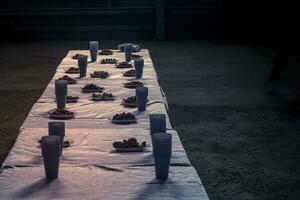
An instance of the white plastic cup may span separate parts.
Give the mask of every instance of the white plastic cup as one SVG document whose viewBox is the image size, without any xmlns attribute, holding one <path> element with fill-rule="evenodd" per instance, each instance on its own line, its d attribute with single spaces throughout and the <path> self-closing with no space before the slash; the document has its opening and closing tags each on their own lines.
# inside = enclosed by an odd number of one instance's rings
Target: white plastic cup
<svg viewBox="0 0 300 200">
<path fill-rule="evenodd" d="M 142 78 L 143 72 L 144 60 L 140 58 L 134 60 L 135 73 L 136 79 L 138 79 Z"/>
<path fill-rule="evenodd" d="M 170 162 L 172 151 L 172 135 L 167 133 L 157 133 L 153 135 L 153 153 L 155 164 L 156 178 L 163 181 L 168 179 L 169 170 Z"/>
<path fill-rule="evenodd" d="M 59 109 L 65 109 L 67 93 L 67 86 L 68 84 L 66 80 L 56 80 L 55 83 L 55 91 L 57 107 Z"/>
<path fill-rule="evenodd" d="M 150 114 L 149 118 L 150 122 L 150 134 L 152 135 L 156 133 L 165 133 L 166 131 L 166 115 L 164 114 Z"/>
<path fill-rule="evenodd" d="M 55 179 L 58 177 L 59 167 L 59 160 L 61 153 L 61 147 L 60 138 L 61 137 L 52 135 L 50 136 L 46 136 L 42 137 L 41 148 L 42 146 L 42 156 L 43 158 L 45 171 L 46 179 L 51 180 Z"/>
<path fill-rule="evenodd" d="M 142 112 L 146 110 L 147 101 L 148 93 L 148 88 L 146 87 L 137 87 L 136 90 L 136 97 L 137 101 L 138 111 Z"/>
<path fill-rule="evenodd" d="M 80 77 L 84 77 L 86 76 L 87 64 L 87 56 L 83 55 L 78 57 L 78 61 L 79 73 Z"/>
<path fill-rule="evenodd" d="M 65 123 L 63 122 L 55 121 L 51 121 L 53 122 L 48 122 L 48 135 L 50 136 L 52 135 L 59 136 L 61 140 L 61 146 L 63 146 L 64 139 L 65 135 Z"/>
<path fill-rule="evenodd" d="M 99 45 L 98 41 L 90 41 L 90 51 L 91 61 L 94 62 L 97 60 L 97 56 L 99 47 Z"/>
<path fill-rule="evenodd" d="M 133 49 L 133 45 L 129 43 L 124 45 L 125 58 L 126 62 L 130 62 L 131 60 L 132 53 Z"/>
</svg>

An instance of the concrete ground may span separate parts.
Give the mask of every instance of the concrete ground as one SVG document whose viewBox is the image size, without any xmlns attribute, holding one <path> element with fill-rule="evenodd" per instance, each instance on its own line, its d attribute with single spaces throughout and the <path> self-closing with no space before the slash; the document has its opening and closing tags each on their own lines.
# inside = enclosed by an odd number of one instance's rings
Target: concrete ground
<svg viewBox="0 0 300 200">
<path fill-rule="evenodd" d="M 184 146 L 192 163 L 195 167 L 203 182 L 210 198 L 214 200 L 255 200 L 298 199 L 300 194 L 299 187 L 299 154 L 300 112 L 300 59 L 292 55 L 280 81 L 274 85 L 267 82 L 276 49 L 268 46 L 255 46 L 220 42 L 174 41 L 157 42 L 141 41 L 140 44 L 149 49 L 157 71 L 161 85 L 166 93 L 169 104 L 172 123 L 178 131 Z M 83 49 L 88 47 L 88 42 L 24 42 L 22 43 L 5 43 L 0 46 L 0 110 L 0 161 L 4 159 L 7 153 L 13 144 L 19 128 L 31 107 L 42 93 L 54 73 L 56 67 L 69 49 Z M 100 43 L 100 47 L 115 48 L 119 41 L 106 41 Z"/>
</svg>

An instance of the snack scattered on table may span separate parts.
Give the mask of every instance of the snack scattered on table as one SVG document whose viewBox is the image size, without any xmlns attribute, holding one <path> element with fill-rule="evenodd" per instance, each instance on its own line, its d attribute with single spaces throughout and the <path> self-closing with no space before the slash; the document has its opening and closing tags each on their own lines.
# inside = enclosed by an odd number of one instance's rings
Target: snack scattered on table
<svg viewBox="0 0 300 200">
<path fill-rule="evenodd" d="M 95 101 L 110 101 L 114 100 L 114 96 L 110 93 L 102 93 L 104 94 L 98 93 L 93 93 L 92 96 L 92 100 Z"/>
<path fill-rule="evenodd" d="M 133 65 L 127 62 L 121 62 L 117 64 L 116 67 L 117 68 L 122 68 L 120 69 L 125 68 L 133 68 Z"/>
<path fill-rule="evenodd" d="M 64 141 L 62 146 L 63 148 L 67 148 L 71 146 L 71 142 L 69 141 Z"/>
<path fill-rule="evenodd" d="M 142 82 L 138 81 L 132 81 L 127 83 L 126 84 L 125 82 L 124 87 L 131 89 L 133 89 L 137 87 L 143 87 L 144 85 Z"/>
<path fill-rule="evenodd" d="M 136 96 L 131 96 L 127 98 L 122 100 L 122 105 L 126 107 L 137 107 L 137 103 Z"/>
<path fill-rule="evenodd" d="M 53 119 L 62 119 L 60 120 L 71 119 L 75 117 L 75 116 L 74 112 L 66 110 L 67 109 L 57 109 L 53 111 L 50 111 L 49 113 L 49 117 Z"/>
<path fill-rule="evenodd" d="M 130 70 L 123 73 L 123 76 L 128 77 L 135 77 L 135 70 L 133 69 Z"/>
<path fill-rule="evenodd" d="M 117 62 L 117 60 L 113 58 L 106 58 L 101 60 L 101 64 L 116 64 Z"/>
<path fill-rule="evenodd" d="M 98 78 L 105 79 L 109 77 L 109 73 L 104 71 L 95 71 L 91 74 L 91 78 Z"/>
<path fill-rule="evenodd" d="M 66 101 L 66 103 L 77 103 L 79 98 L 80 97 L 74 96 L 67 96 Z"/>
<path fill-rule="evenodd" d="M 65 71 L 65 73 L 70 74 L 78 74 L 79 72 L 79 68 L 73 67 L 71 67 Z"/>
<path fill-rule="evenodd" d="M 122 101 L 121 105 L 125 106 L 123 107 L 133 108 L 137 107 L 137 101 L 136 96 L 132 96 L 128 97 L 124 99 L 122 99 Z M 149 101 L 147 98 L 147 102 Z"/>
<path fill-rule="evenodd" d="M 119 124 L 127 124 L 136 123 L 137 121 L 135 115 L 131 114 L 132 113 L 128 113 L 122 112 L 124 113 L 114 115 L 113 120 L 112 118 L 112 123 Z"/>
<path fill-rule="evenodd" d="M 143 151 L 146 147 L 146 142 L 144 141 L 140 144 L 138 143 L 136 138 L 131 138 L 127 140 L 124 139 L 123 141 L 118 141 L 113 143 L 113 147 L 119 152 L 136 152 Z"/>
<path fill-rule="evenodd" d="M 77 59 L 81 56 L 85 56 L 87 55 L 79 54 L 74 54 L 76 55 L 72 56 L 72 59 Z"/>
<path fill-rule="evenodd" d="M 66 80 L 68 84 L 75 84 L 78 82 L 76 80 L 66 75 L 64 75 L 64 76 L 59 78 L 58 80 Z"/>
<path fill-rule="evenodd" d="M 97 92 L 101 93 L 102 92 L 104 88 L 102 87 L 100 87 L 94 84 L 89 84 L 85 85 L 82 89 L 82 92 L 85 93 Z"/>
<path fill-rule="evenodd" d="M 111 50 L 107 49 L 105 49 L 101 50 L 98 54 L 99 55 L 113 55 L 113 52 Z"/>
</svg>

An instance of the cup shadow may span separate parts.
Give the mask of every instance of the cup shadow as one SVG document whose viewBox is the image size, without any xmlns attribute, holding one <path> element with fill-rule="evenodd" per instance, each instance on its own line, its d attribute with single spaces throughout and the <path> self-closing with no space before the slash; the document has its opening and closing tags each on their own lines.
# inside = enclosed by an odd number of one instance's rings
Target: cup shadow
<svg viewBox="0 0 300 200">
<path fill-rule="evenodd" d="M 50 181 L 45 178 L 42 178 L 33 183 L 20 189 L 20 190 L 15 193 L 15 197 L 20 198 L 28 198 L 33 195 L 37 192 L 41 192 L 42 190 L 47 188 L 51 183 L 55 181 L 56 180 Z"/>
<path fill-rule="evenodd" d="M 169 198 L 172 199 L 176 199 L 183 195 L 182 193 L 182 189 L 173 182 L 172 181 L 171 179 L 164 181 L 157 180 L 156 178 L 153 178 L 150 182 L 146 183 L 136 194 L 132 199 L 137 200 L 143 199 L 145 200 L 150 199 L 154 199 L 155 196 L 159 197 L 160 196 L 164 196 L 166 195 L 166 191 L 170 191 L 170 195 Z"/>
</svg>

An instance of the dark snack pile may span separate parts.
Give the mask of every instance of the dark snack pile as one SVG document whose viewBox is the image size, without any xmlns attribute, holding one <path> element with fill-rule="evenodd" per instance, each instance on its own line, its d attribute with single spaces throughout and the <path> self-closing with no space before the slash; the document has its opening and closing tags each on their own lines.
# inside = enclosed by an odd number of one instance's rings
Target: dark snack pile
<svg viewBox="0 0 300 200">
<path fill-rule="evenodd" d="M 71 146 L 71 142 L 69 141 L 63 141 L 63 145 L 62 146 L 63 148 L 67 148 Z M 41 139 L 37 141 L 40 143 L 42 143 L 42 139 Z"/>
<path fill-rule="evenodd" d="M 126 84 L 125 82 L 124 87 L 128 88 L 133 89 L 137 87 L 143 87 L 144 85 L 142 82 L 138 81 L 132 81 L 127 83 Z"/>
<path fill-rule="evenodd" d="M 116 114 L 113 118 L 115 120 L 135 120 L 136 118 L 134 117 L 136 116 L 130 113 L 126 113 L 124 112 L 120 114 Z"/>
<path fill-rule="evenodd" d="M 68 84 L 75 84 L 78 82 L 76 80 L 66 75 L 64 75 L 64 76 L 59 78 L 58 80 L 66 80 Z"/>
<path fill-rule="evenodd" d="M 118 141 L 113 143 L 113 147 L 116 148 L 144 148 L 146 147 L 146 143 L 144 140 L 140 145 L 137 141 L 136 138 L 131 138 L 127 140 L 124 139 L 123 141 Z"/>
<path fill-rule="evenodd" d="M 102 92 L 104 88 L 102 87 L 100 87 L 94 84 L 89 84 L 85 85 L 82 89 L 83 94 L 84 93 L 95 92 L 100 92 L 100 93 Z"/>
<path fill-rule="evenodd" d="M 135 77 L 135 70 L 133 69 L 130 70 L 123 73 L 123 76 L 128 77 Z"/>
<path fill-rule="evenodd" d="M 67 148 L 71 146 L 71 142 L 69 141 L 64 141 L 62 146 L 63 148 Z"/>
<path fill-rule="evenodd" d="M 137 54 L 133 54 L 131 55 L 132 59 L 136 59 L 141 58 L 144 56 Z"/>
<path fill-rule="evenodd" d="M 101 64 L 116 64 L 117 62 L 117 60 L 113 58 L 106 58 L 101 60 Z"/>
<path fill-rule="evenodd" d="M 95 71 L 91 74 L 91 78 L 98 78 L 105 79 L 109 77 L 109 73 L 104 71 Z"/>
<path fill-rule="evenodd" d="M 72 56 L 72 59 L 77 59 L 81 56 L 85 56 L 87 55 L 79 54 L 74 54 L 76 55 Z"/>
<path fill-rule="evenodd" d="M 113 55 L 113 52 L 111 50 L 107 49 L 105 49 L 101 50 L 98 54 L 99 55 Z"/>
<path fill-rule="evenodd" d="M 68 103 L 74 103 L 78 102 L 79 97 L 75 96 L 67 96 L 66 101 Z"/>
<path fill-rule="evenodd" d="M 130 96 L 130 97 L 123 99 L 122 98 L 122 103 L 121 103 L 124 107 L 133 108 L 137 107 L 137 101 L 136 96 Z M 149 101 L 147 98 L 147 102 Z"/>
<path fill-rule="evenodd" d="M 78 74 L 79 72 L 79 68 L 74 67 L 70 67 L 69 69 L 65 71 L 65 73 L 70 74 Z"/>
<path fill-rule="evenodd" d="M 110 93 L 105 93 L 101 94 L 93 93 L 92 96 L 92 100 L 97 101 L 103 101 L 114 100 L 114 96 Z"/>
<path fill-rule="evenodd" d="M 57 119 L 71 119 L 75 117 L 75 116 L 74 112 L 66 110 L 67 109 L 57 109 L 53 111 L 50 111 L 49 114 L 50 118 Z"/>
<path fill-rule="evenodd" d="M 128 113 L 122 112 L 124 113 L 114 115 L 113 120 L 112 118 L 112 123 L 119 124 L 127 124 L 136 123 L 136 119 L 135 115 L 131 114 L 132 113 Z"/>
<path fill-rule="evenodd" d="M 137 103 L 136 96 L 131 96 L 127 98 L 122 100 L 123 103 L 134 104 L 136 104 Z"/>
<path fill-rule="evenodd" d="M 117 64 L 116 67 L 119 68 L 133 68 L 133 65 L 127 62 L 121 62 Z"/>
</svg>

